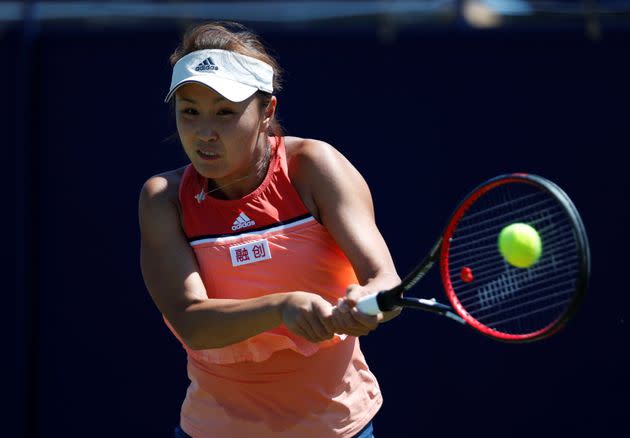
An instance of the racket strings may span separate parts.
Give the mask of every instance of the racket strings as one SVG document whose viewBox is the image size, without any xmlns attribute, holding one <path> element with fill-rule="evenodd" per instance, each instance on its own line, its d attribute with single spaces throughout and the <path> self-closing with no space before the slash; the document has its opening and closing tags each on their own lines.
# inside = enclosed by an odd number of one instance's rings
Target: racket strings
<svg viewBox="0 0 630 438">
<path fill-rule="evenodd" d="M 499 327 L 511 322 L 518 321 L 522 318 L 532 316 L 538 314 L 545 313 L 553 309 L 563 308 L 566 304 L 566 301 L 561 301 L 549 305 L 545 307 L 536 308 L 528 312 L 521 312 L 516 316 L 511 317 L 496 321 L 485 323 L 485 325 L 492 327 Z"/>
<path fill-rule="evenodd" d="M 489 294 L 481 295 L 480 300 L 479 310 L 475 312 L 477 319 L 481 321 L 495 315 L 517 309 L 519 306 L 532 304 L 544 299 L 552 299 L 564 294 L 568 299 L 570 298 L 565 291 L 547 294 L 542 292 L 552 291 L 556 286 L 565 282 L 568 286 L 572 285 L 573 279 L 558 276 L 548 279 L 556 282 L 546 287 L 540 287 L 549 283 L 544 281 L 530 284 L 528 286 L 537 288 L 536 291 L 530 291 L 525 293 L 515 294 L 517 290 L 505 291 L 500 294 Z M 500 301 L 502 306 L 498 311 L 494 303 Z M 521 302 L 515 306 L 508 307 L 508 305 L 516 301 Z M 483 310 L 493 310 L 493 312 L 484 314 Z M 468 303 L 461 302 L 463 306 L 470 305 L 470 299 Z M 504 298 L 510 295 L 513 297 Z"/>
<path fill-rule="evenodd" d="M 568 300 L 564 292 L 557 292 L 555 293 L 551 293 L 544 296 L 529 300 L 527 302 L 514 305 L 509 308 L 487 314 L 477 319 L 484 323 L 486 325 L 493 327 L 501 323 L 508 321 L 512 321 L 524 315 L 531 315 L 535 313 L 540 313 L 549 309 L 565 305 Z M 520 310 L 526 307 L 532 308 L 530 307 L 534 304 L 545 303 L 550 303 L 543 307 L 536 305 L 533 310 L 526 312 L 518 312 L 518 316 L 512 316 L 505 319 L 497 320 L 493 320 L 490 318 L 506 313 L 508 309 L 511 311 Z"/>
<path fill-rule="evenodd" d="M 470 221 L 474 221 L 481 215 L 488 215 L 496 217 L 496 212 L 511 206 L 519 204 L 529 204 L 535 197 L 540 197 L 540 193 L 528 193 L 530 194 L 525 194 L 518 197 L 502 197 L 503 200 L 501 202 L 497 202 L 493 205 L 486 208 L 482 211 L 467 213 L 464 218 L 465 220 Z"/>
<path fill-rule="evenodd" d="M 495 257 L 501 256 L 497 252 L 497 242 L 493 242 L 481 246 L 473 247 L 464 251 L 458 251 L 457 256 L 455 257 L 449 257 L 449 261 L 454 264 L 462 263 L 473 258 L 480 260 L 491 260 L 486 266 L 478 262 L 476 266 L 483 269 L 487 266 L 496 266 L 496 261 L 492 260 Z M 575 248 L 575 244 L 572 242 L 568 242 L 560 236 L 555 236 L 546 241 L 542 251 L 554 250 L 557 251 L 568 251 Z"/>
<path fill-rule="evenodd" d="M 458 251 L 458 256 L 462 253 L 464 249 L 469 248 L 477 249 L 480 241 L 487 244 L 487 247 L 496 249 L 497 237 L 499 231 L 500 233 L 503 224 L 510 221 L 507 219 L 500 224 L 493 227 L 489 225 L 485 230 L 476 232 L 475 235 L 468 235 L 467 238 L 468 242 L 459 244 Z M 553 236 L 558 236 L 560 230 L 557 228 L 566 227 L 565 231 L 571 231 L 570 227 L 566 224 L 555 225 L 545 222 L 555 217 L 558 218 L 562 216 L 562 212 L 558 212 L 558 213 L 551 215 L 543 221 L 544 220 L 533 220 L 527 223 L 539 231 L 540 235 L 545 234 Z M 550 228 L 554 229 L 553 233 L 548 232 Z M 456 230 L 461 233 L 464 230 Z"/>
<path fill-rule="evenodd" d="M 503 274 L 507 272 L 516 272 L 515 276 L 521 270 L 510 266 L 506 261 L 489 260 L 485 263 L 478 262 L 473 266 L 468 266 L 461 263 L 462 269 L 467 268 L 471 270 L 475 284 L 472 289 L 468 289 L 470 281 L 465 281 L 459 276 L 454 277 L 451 281 L 453 285 L 461 288 L 458 294 L 459 297 L 465 297 L 470 294 L 476 289 L 480 287 L 479 285 L 500 277 Z M 568 256 L 564 256 L 568 258 L 558 258 L 554 257 L 548 264 L 544 265 L 544 269 L 540 269 L 535 271 L 528 270 L 523 272 L 522 276 L 526 278 L 531 278 L 531 272 L 539 273 L 538 272 L 550 271 L 557 272 L 559 265 L 571 265 L 576 259 L 569 259 Z M 555 250 L 571 250 L 575 246 L 568 244 L 551 247 L 546 247 L 546 251 Z"/>
<path fill-rule="evenodd" d="M 531 278 L 533 274 L 537 276 L 539 272 L 550 271 L 560 271 L 559 266 L 571 266 L 576 259 L 570 257 L 576 257 L 568 254 L 559 256 L 554 255 L 575 250 L 575 244 L 558 242 L 558 244 L 551 246 L 545 246 L 544 251 L 554 251 L 555 253 L 551 255 L 552 259 L 542 263 L 538 263 L 532 267 L 525 269 L 516 268 L 510 265 L 504 260 L 494 255 L 485 256 L 479 259 L 480 261 L 471 266 L 464 264 L 475 256 L 472 252 L 468 259 L 463 259 L 458 263 L 452 263 L 454 267 L 459 266 L 470 269 L 475 283 L 472 286 L 469 281 L 465 281 L 459 276 L 454 276 L 451 280 L 453 285 L 459 287 L 458 296 L 464 298 L 481 285 L 493 279 L 497 278 L 507 272 L 514 272 L 514 275 L 520 275 L 526 278 Z"/>
<path fill-rule="evenodd" d="M 513 268 L 504 269 L 503 275 L 486 276 L 490 281 L 484 281 L 484 279 L 475 280 L 484 286 L 473 288 L 467 291 L 463 291 L 458 293 L 459 300 L 462 305 L 468 305 L 473 304 L 476 300 L 480 300 L 482 296 L 491 296 L 494 290 L 501 288 L 508 292 L 512 289 L 517 290 L 523 286 L 532 287 L 537 287 L 546 282 L 559 281 L 563 276 L 572 278 L 576 274 L 576 269 L 559 272 L 552 267 L 538 271 L 534 274 L 526 273 L 515 273 Z M 463 290 L 466 286 L 465 282 L 461 281 L 453 282 L 453 286 L 458 286 Z M 520 296 L 527 296 L 525 293 Z"/>
<path fill-rule="evenodd" d="M 544 200 L 534 204 L 528 205 L 506 212 L 499 216 L 491 216 L 476 222 L 467 217 L 462 218 L 457 229 L 460 233 L 466 233 L 467 238 L 472 240 L 480 234 L 483 235 L 492 231 L 497 227 L 500 227 L 507 222 L 513 222 L 525 216 L 531 216 L 532 218 L 528 223 L 533 226 L 537 225 L 546 221 L 550 221 L 559 215 L 563 215 L 564 211 L 557 204 L 553 204 L 553 200 Z M 534 214 L 546 211 L 547 216 L 535 218 Z M 512 203 L 506 204 L 503 208 L 508 208 Z M 477 230 L 470 232 L 468 230 Z"/>
<path fill-rule="evenodd" d="M 475 201 L 460 220 L 449 244 L 449 277 L 459 303 L 475 319 L 488 327 L 501 332 L 510 334 L 529 333 L 547 326 L 561 317 L 571 300 L 578 271 L 577 246 L 572 225 L 565 210 L 555 197 L 537 187 L 528 184 L 510 183 L 489 190 Z M 504 260 L 497 247 L 497 237 L 503 227 L 516 222 L 528 223 L 538 231 L 542 242 L 542 256 L 531 268 L 517 268 L 510 265 Z M 460 275 L 462 268 L 470 268 L 473 280 L 463 281 Z"/>
</svg>

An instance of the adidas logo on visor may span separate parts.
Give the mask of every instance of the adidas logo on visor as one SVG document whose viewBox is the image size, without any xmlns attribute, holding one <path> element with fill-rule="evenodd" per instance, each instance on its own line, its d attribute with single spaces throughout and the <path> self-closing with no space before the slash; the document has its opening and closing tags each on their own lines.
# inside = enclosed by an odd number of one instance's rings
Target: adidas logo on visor
<svg viewBox="0 0 630 438">
<path fill-rule="evenodd" d="M 234 222 L 232 228 L 233 232 L 234 231 L 251 226 L 255 225 L 255 222 L 242 212 L 241 212 Z"/>
<path fill-rule="evenodd" d="M 196 68 L 195 66 L 195 71 L 203 72 L 204 71 L 214 71 L 218 70 L 218 68 L 214 63 L 210 57 L 209 57 L 202 61 Z"/>
</svg>

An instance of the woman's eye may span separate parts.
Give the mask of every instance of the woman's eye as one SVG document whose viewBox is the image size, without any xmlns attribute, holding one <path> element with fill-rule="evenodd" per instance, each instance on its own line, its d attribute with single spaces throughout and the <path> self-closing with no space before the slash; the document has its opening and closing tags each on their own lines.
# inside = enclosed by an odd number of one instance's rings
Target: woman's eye
<svg viewBox="0 0 630 438">
<path fill-rule="evenodd" d="M 225 108 L 217 111 L 217 114 L 220 115 L 229 115 L 234 114 L 234 111 L 230 109 Z"/>
<path fill-rule="evenodd" d="M 192 108 L 185 108 L 181 111 L 183 114 L 190 115 L 196 115 L 198 114 L 197 110 L 196 110 Z"/>
</svg>

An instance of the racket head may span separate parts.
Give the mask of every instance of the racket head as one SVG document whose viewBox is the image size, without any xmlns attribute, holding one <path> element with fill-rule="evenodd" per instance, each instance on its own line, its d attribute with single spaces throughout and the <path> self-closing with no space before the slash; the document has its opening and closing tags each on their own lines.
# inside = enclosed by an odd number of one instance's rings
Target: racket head
<svg viewBox="0 0 630 438">
<path fill-rule="evenodd" d="M 498 176 L 479 185 L 463 200 L 452 215 L 444 234 L 439 256 L 442 281 L 447 295 L 455 311 L 473 328 L 486 335 L 498 340 L 517 343 L 543 339 L 557 332 L 575 313 L 586 291 L 590 272 L 590 253 L 586 232 L 578 212 L 571 200 L 556 184 L 540 176 L 519 173 Z M 534 227 L 539 233 L 542 243 L 542 254 L 535 264 L 527 268 L 520 268 L 510 265 L 499 252 L 497 239 L 501 229 L 513 223 L 525 223 Z"/>
</svg>

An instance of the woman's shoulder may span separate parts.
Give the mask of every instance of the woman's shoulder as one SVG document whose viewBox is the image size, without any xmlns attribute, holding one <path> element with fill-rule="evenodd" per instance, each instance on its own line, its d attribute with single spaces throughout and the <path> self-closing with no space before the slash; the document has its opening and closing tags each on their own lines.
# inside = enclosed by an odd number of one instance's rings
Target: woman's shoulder
<svg viewBox="0 0 630 438">
<path fill-rule="evenodd" d="M 140 200 L 141 205 L 146 204 L 158 205 L 168 203 L 173 203 L 177 206 L 178 198 L 179 186 L 184 174 L 186 166 L 154 175 L 145 181 L 141 189 Z"/>
<path fill-rule="evenodd" d="M 318 140 L 295 137 L 285 137 L 284 141 L 286 152 L 289 177 L 291 181 L 301 198 L 304 204 L 314 217 L 320 220 L 320 213 L 315 200 L 318 191 L 325 188 L 324 180 L 322 171 L 327 167 L 326 163 L 330 161 L 331 154 L 334 150 L 332 146 L 327 143 Z"/>
<path fill-rule="evenodd" d="M 332 145 L 324 141 L 315 139 L 286 136 L 284 140 L 288 164 L 297 163 L 305 165 L 321 165 L 327 160 L 333 159 L 338 152 Z"/>
<path fill-rule="evenodd" d="M 143 245 L 147 245 L 147 248 L 158 248 L 171 245 L 178 239 L 182 243 L 183 234 L 181 220 L 181 212 L 178 199 L 178 188 L 184 174 L 185 167 L 158 174 L 148 178 L 142 187 L 139 200 L 138 212 L 140 229 Z"/>
</svg>

